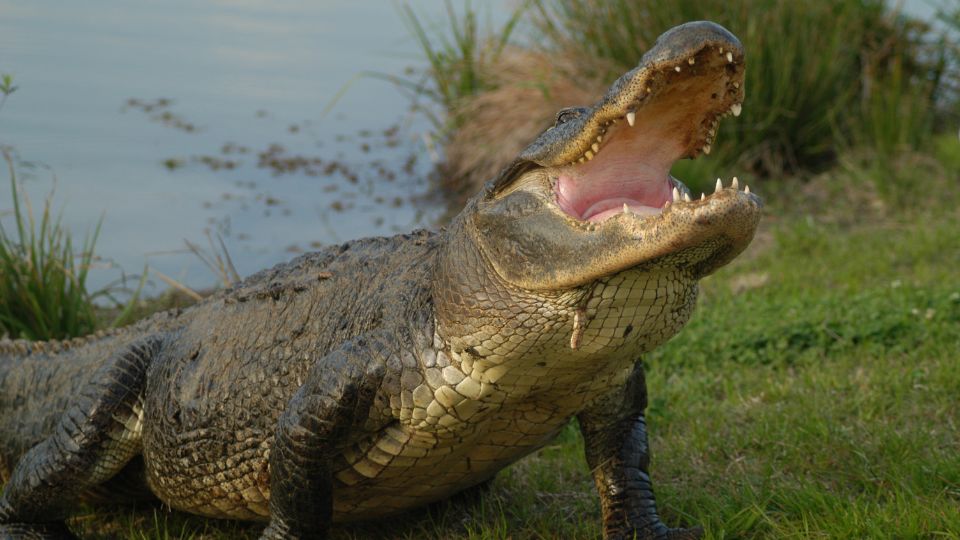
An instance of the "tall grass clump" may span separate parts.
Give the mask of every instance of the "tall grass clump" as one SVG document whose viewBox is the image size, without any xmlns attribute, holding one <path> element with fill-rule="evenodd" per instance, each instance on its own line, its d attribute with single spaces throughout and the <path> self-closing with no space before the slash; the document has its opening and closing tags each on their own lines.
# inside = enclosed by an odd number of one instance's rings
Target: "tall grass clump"
<svg viewBox="0 0 960 540">
<path fill-rule="evenodd" d="M 450 0 L 445 0 L 447 21 L 443 24 L 446 31 L 436 29 L 437 25 L 428 22 L 408 5 L 400 5 L 400 15 L 418 44 L 428 64 L 423 80 L 392 79 L 403 87 L 440 105 L 444 111 L 439 115 L 425 111 L 441 134 L 459 126 L 460 117 L 456 114 L 464 99 L 492 88 L 493 82 L 488 75 L 492 66 L 496 65 L 516 26 L 521 18 L 526 2 L 522 3 L 502 27 L 495 31 L 489 28 L 482 30 L 477 13 L 468 0 L 459 14 Z"/>
<path fill-rule="evenodd" d="M 945 77 L 955 57 L 928 25 L 893 11 L 884 0 L 826 0 L 822 2 L 751 0 L 678 0 L 670 2 L 639 2 L 632 0 L 614 0 L 598 3 L 587 0 L 535 0 L 532 21 L 544 46 L 560 55 L 581 58 L 577 64 L 596 77 L 609 81 L 631 68 L 664 30 L 687 21 L 710 19 L 732 30 L 743 42 L 747 52 L 746 93 L 743 116 L 735 122 L 723 122 L 711 163 L 736 163 L 765 176 L 822 168 L 831 164 L 840 152 L 855 145 L 870 145 L 886 153 L 901 148 L 919 148 L 929 141 L 939 118 L 957 101 L 944 95 Z"/>
<path fill-rule="evenodd" d="M 100 228 L 99 222 L 92 234 L 88 235 L 78 253 L 69 232 L 61 226 L 60 216 L 53 216 L 51 195 L 45 199 L 39 216 L 35 215 L 29 199 L 17 182 L 13 160 L 9 153 L 3 152 L 10 179 L 9 190 L 13 207 L 8 225 L 0 221 L 0 334 L 8 334 L 12 337 L 34 340 L 60 339 L 89 333 L 97 327 L 97 316 L 93 301 L 96 294 L 89 293 L 86 286 L 87 275 L 94 258 L 94 247 Z"/>
</svg>

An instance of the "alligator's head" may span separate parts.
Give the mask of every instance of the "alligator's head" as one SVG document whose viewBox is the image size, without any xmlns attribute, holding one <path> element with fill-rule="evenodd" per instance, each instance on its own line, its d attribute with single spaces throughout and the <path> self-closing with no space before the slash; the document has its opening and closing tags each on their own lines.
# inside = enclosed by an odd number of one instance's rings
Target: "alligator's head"
<svg viewBox="0 0 960 540">
<path fill-rule="evenodd" d="M 696 281 L 728 262 L 750 243 L 759 219 L 761 203 L 757 196 L 729 181 L 706 198 L 691 200 L 687 187 L 669 174 L 675 161 L 708 153 L 720 119 L 730 114 L 739 115 L 743 98 L 744 51 L 738 39 L 725 29 L 711 22 L 692 22 L 665 32 L 635 68 L 616 80 L 603 98 L 591 107 L 560 110 L 555 123 L 530 144 L 484 191 L 472 200 L 458 219 L 480 254 L 478 263 L 492 270 L 498 281 L 513 290 L 527 291 L 544 298 L 567 291 L 588 289 L 597 281 L 640 268 L 655 273 L 659 268 L 677 270 L 695 293 Z"/>
<path fill-rule="evenodd" d="M 551 290 L 574 287 L 640 264 L 672 255 L 684 254 L 698 276 L 706 275 L 735 257 L 751 240 L 759 217 L 760 199 L 730 184 L 701 200 L 691 200 L 684 184 L 669 175 L 676 160 L 708 153 L 720 119 L 730 114 L 739 115 L 743 96 L 744 55 L 740 41 L 725 29 L 710 22 L 693 22 L 675 28 L 662 35 L 636 68 L 619 78 L 595 106 L 560 110 L 555 125 L 547 129 L 506 168 L 476 201 L 473 221 L 481 248 L 498 273 L 509 282 L 526 289 Z"/>
</svg>

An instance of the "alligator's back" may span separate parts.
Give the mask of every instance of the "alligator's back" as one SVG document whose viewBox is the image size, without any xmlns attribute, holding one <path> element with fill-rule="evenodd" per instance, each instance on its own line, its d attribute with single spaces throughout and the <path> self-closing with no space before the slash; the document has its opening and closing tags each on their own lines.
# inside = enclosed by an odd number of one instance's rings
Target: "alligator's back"
<svg viewBox="0 0 960 540">
<path fill-rule="evenodd" d="M 200 423 L 213 422 L 223 404 L 253 380 L 273 379 L 283 372 L 295 381 L 301 368 L 288 365 L 290 360 L 277 363 L 276 355 L 293 344 L 308 343 L 309 358 L 319 357 L 340 343 L 396 317 L 409 293 L 429 287 L 424 281 L 427 270 L 410 271 L 411 266 L 424 267 L 432 233 L 423 231 L 408 235 L 367 239 L 329 248 L 261 272 L 191 308 L 161 313 L 126 328 L 68 341 L 52 342 L 0 341 L 0 480 L 6 479 L 12 466 L 25 452 L 51 434 L 68 406 L 75 402 L 80 390 L 110 358 L 142 339 L 159 336 L 166 343 L 163 366 L 156 368 L 150 387 L 161 393 L 160 402 L 187 400 L 186 408 L 199 407 Z M 295 386 L 278 395 L 245 402 L 251 408 L 232 420 L 238 429 L 249 429 L 259 422 L 270 424 Z M 208 366 L 215 388 L 204 389 L 208 399 L 195 401 L 182 395 L 189 383 L 184 373 L 196 371 L 194 362 Z M 192 359 L 184 350 L 196 347 Z M 164 412 L 155 412 L 151 420 L 164 416 Z"/>
</svg>

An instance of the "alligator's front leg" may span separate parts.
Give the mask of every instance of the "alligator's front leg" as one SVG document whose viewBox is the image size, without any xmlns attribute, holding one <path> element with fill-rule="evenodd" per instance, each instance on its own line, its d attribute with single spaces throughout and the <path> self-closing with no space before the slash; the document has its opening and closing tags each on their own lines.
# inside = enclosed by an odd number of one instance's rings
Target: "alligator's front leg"
<svg viewBox="0 0 960 540">
<path fill-rule="evenodd" d="M 649 473 L 649 452 L 644 414 L 647 404 L 647 395 L 643 366 L 638 362 L 626 385 L 620 390 L 595 403 L 577 416 L 585 442 L 586 459 L 592 471 L 601 501 L 605 539 L 610 540 L 695 539 L 702 537 L 702 529 L 698 527 L 690 529 L 670 529 L 659 519 Z"/>
<path fill-rule="evenodd" d="M 53 539 L 74 538 L 62 522 L 86 491 L 112 478 L 141 450 L 141 431 L 140 416 L 148 366 L 164 342 L 161 337 L 152 336 L 135 342 L 106 360 L 81 390 L 62 416 L 54 433 L 28 451 L 17 463 L 0 499 L 0 540 Z"/>
<path fill-rule="evenodd" d="M 333 503 L 332 464 L 344 441 L 368 419 L 375 395 L 383 380 L 386 369 L 385 341 L 375 338 L 357 338 L 343 345 L 323 358 L 314 365 L 304 383 L 287 405 L 277 427 L 270 457 L 270 522 L 260 539 L 326 539 L 332 519 Z"/>
</svg>

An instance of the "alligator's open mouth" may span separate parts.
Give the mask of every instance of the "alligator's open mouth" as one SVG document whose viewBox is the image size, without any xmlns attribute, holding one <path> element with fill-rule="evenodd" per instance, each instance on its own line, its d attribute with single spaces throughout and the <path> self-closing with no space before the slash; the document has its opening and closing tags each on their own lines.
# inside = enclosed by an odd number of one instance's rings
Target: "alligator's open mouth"
<svg viewBox="0 0 960 540">
<path fill-rule="evenodd" d="M 580 285 L 643 264 L 660 262 L 663 267 L 683 268 L 696 280 L 732 259 L 750 243 L 759 220 L 761 200 L 734 181 L 706 196 L 692 201 L 687 187 L 670 176 L 670 167 L 680 158 L 694 158 L 710 151 L 720 119 L 730 114 L 739 115 L 743 100 L 744 52 L 737 38 L 718 25 L 703 21 L 684 24 L 663 34 L 635 68 L 615 81 L 602 99 L 592 107 L 562 110 L 556 124 L 541 134 L 488 186 L 471 218 L 482 249 L 499 275 L 510 283 L 531 290 L 559 290 Z"/>
<path fill-rule="evenodd" d="M 565 213 L 581 221 L 600 222 L 621 213 L 651 216 L 660 214 L 667 205 L 676 202 L 691 202 L 687 187 L 669 175 L 671 166 L 679 159 L 709 154 L 720 120 L 730 114 L 740 116 L 743 96 L 743 57 L 739 44 L 721 42 L 705 44 L 690 54 L 650 62 L 624 77 L 630 85 L 599 106 L 592 117 L 583 124 L 581 137 L 576 137 L 580 154 L 568 166 L 561 168 L 553 186 L 558 204 Z"/>
</svg>

